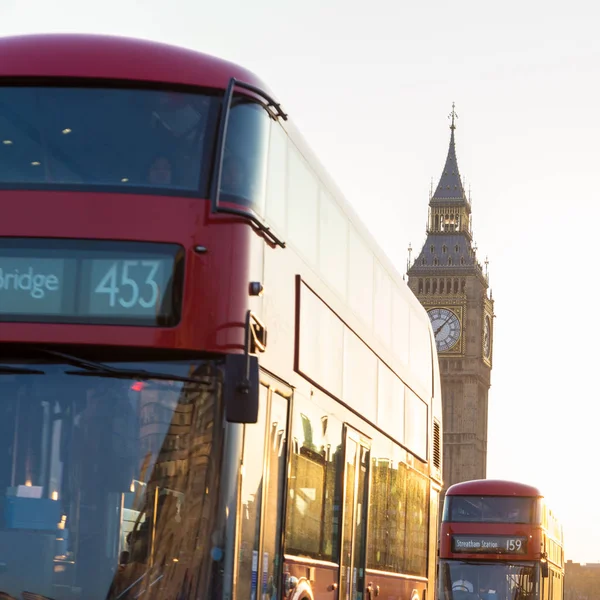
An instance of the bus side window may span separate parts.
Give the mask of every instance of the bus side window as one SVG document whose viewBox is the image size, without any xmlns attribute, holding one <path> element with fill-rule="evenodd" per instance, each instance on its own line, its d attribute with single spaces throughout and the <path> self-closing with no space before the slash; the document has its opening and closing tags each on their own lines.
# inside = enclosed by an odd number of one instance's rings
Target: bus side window
<svg viewBox="0 0 600 600">
<path fill-rule="evenodd" d="M 269 135 L 272 119 L 261 105 L 246 98 L 236 97 L 232 102 L 227 129 L 221 172 L 220 200 L 250 208 L 260 215 L 264 214 L 266 175 L 269 144 Z"/>
<path fill-rule="evenodd" d="M 287 232 L 286 228 L 287 214 L 287 191 L 288 169 L 288 150 L 289 146 L 287 134 L 278 122 L 271 125 L 267 175 L 266 196 L 265 215 L 269 225 L 273 226 L 278 233 L 285 236 Z"/>
</svg>

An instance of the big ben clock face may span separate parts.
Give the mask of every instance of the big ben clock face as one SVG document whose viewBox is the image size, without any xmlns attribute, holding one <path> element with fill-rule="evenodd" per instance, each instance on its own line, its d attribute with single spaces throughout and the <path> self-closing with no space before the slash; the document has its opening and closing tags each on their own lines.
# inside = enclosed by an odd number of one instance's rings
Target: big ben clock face
<svg viewBox="0 0 600 600">
<path fill-rule="evenodd" d="M 460 322 L 456 314 L 451 310 L 443 308 L 435 308 L 428 311 L 429 318 L 430 318 L 437 348 L 439 352 L 447 351 L 453 348 L 459 342 L 461 331 L 460 326 Z"/>
<path fill-rule="evenodd" d="M 489 315 L 485 315 L 484 321 L 483 338 L 483 354 L 486 359 L 490 359 L 491 349 L 491 321 Z"/>
</svg>

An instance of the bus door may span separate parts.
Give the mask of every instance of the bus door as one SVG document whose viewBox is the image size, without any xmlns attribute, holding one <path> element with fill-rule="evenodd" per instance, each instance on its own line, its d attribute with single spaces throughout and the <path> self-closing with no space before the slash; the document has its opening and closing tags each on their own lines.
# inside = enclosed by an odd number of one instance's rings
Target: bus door
<svg viewBox="0 0 600 600">
<path fill-rule="evenodd" d="M 346 425 L 345 438 L 344 467 L 344 492 L 342 518 L 342 533 L 340 565 L 339 600 L 363 600 L 365 589 L 366 532 L 368 509 L 368 493 L 370 454 L 370 440 L 350 427 Z"/>
<path fill-rule="evenodd" d="M 285 491 L 289 408 L 292 392 L 290 388 L 261 372 L 260 403 L 257 424 L 245 424 L 242 458 L 239 510 L 237 572 L 234 576 L 234 600 L 269 600 L 282 596 L 281 587 L 283 554 L 281 528 L 284 515 L 283 495 Z"/>
</svg>

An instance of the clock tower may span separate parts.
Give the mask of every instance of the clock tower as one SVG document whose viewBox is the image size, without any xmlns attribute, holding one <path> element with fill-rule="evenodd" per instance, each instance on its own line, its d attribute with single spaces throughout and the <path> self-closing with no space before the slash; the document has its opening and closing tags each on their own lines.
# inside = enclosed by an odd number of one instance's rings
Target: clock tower
<svg viewBox="0 0 600 600">
<path fill-rule="evenodd" d="M 408 278 L 409 286 L 429 313 L 438 351 L 442 388 L 443 416 L 443 469 L 444 489 L 457 482 L 486 477 L 488 410 L 488 392 L 491 382 L 493 327 L 494 314 L 492 297 L 489 288 L 486 259 L 484 270 L 478 261 L 472 233 L 471 200 L 466 196 L 457 163 L 455 144 L 456 114 L 452 105 L 450 143 L 444 168 L 435 192 L 430 194 L 426 240 L 416 260 L 411 264 L 409 259 Z"/>
</svg>

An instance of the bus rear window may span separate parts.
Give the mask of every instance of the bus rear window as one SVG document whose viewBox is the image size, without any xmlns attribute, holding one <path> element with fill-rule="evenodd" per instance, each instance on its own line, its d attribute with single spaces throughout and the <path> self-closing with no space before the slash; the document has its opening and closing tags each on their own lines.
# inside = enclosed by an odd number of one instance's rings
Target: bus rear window
<svg viewBox="0 0 600 600">
<path fill-rule="evenodd" d="M 210 158 L 219 99 L 208 95 L 160 90 L 88 87 L 4 86 L 0 88 L 0 187 L 30 189 L 100 187 L 107 191 L 146 193 L 164 193 L 165 189 L 177 192 L 207 195 Z"/>
<path fill-rule="evenodd" d="M 536 518 L 536 499 L 531 497 L 495 496 L 446 496 L 443 520 L 447 522 L 488 522 L 511 523 L 534 523 Z"/>
</svg>

